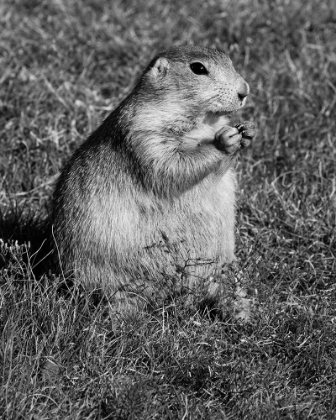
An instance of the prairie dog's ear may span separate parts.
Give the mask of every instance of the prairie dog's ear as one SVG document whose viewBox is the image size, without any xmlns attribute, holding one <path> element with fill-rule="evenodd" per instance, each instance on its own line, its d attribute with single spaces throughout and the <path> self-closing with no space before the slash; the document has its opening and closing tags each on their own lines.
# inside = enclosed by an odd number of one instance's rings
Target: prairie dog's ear
<svg viewBox="0 0 336 420">
<path fill-rule="evenodd" d="M 154 63 L 149 72 L 153 78 L 163 78 L 167 73 L 169 69 L 169 63 L 167 59 L 163 57 L 159 57 Z"/>
</svg>

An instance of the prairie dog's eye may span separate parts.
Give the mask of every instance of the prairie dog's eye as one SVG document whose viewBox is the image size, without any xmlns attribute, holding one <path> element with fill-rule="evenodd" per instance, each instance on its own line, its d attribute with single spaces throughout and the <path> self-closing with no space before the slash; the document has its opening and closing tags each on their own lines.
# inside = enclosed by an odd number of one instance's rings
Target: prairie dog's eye
<svg viewBox="0 0 336 420">
<path fill-rule="evenodd" d="M 190 68 L 194 74 L 195 73 L 197 75 L 207 75 L 208 73 L 208 71 L 204 65 L 200 62 L 195 62 L 190 64 Z"/>
</svg>

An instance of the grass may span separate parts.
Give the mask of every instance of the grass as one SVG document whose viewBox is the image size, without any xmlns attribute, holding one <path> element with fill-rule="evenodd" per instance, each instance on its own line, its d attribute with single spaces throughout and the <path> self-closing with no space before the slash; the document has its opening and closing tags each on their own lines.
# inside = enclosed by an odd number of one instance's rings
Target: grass
<svg viewBox="0 0 336 420">
<path fill-rule="evenodd" d="M 147 1 L 35 0 L 2 0 L 0 7 L 0 85 L 0 174 L 0 367 L 0 415 L 5 419 L 334 419 L 336 415 L 336 141 L 336 7 L 333 0 L 286 1 L 240 0 Z M 251 285 L 251 292 L 256 302 L 250 323 L 242 324 L 235 320 L 220 321 L 186 308 L 178 297 L 168 305 L 159 304 L 150 312 L 122 320 L 116 329 L 108 302 L 100 303 L 76 284 L 70 291 L 46 264 L 39 264 L 44 244 L 44 223 L 54 180 L 64 161 L 130 89 L 142 69 L 154 53 L 172 44 L 186 45 L 190 43 L 218 47 L 229 52 L 237 69 L 250 83 L 252 94 L 238 120 L 254 120 L 260 132 L 252 147 L 243 154 L 239 166 L 239 193 L 237 231 L 237 254 Z"/>
</svg>

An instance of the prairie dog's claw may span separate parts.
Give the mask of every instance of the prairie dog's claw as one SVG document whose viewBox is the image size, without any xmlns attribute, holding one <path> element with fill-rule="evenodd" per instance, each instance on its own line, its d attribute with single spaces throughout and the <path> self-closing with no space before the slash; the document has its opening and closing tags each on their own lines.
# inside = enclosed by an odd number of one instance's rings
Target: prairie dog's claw
<svg viewBox="0 0 336 420">
<path fill-rule="evenodd" d="M 254 136 L 255 138 L 256 132 L 254 123 L 253 123 L 249 121 L 241 123 L 235 125 L 241 135 L 242 135 L 243 139 L 247 139 L 252 140 Z"/>
<path fill-rule="evenodd" d="M 241 148 L 242 136 L 236 127 L 224 126 L 217 132 L 215 136 L 215 140 L 214 145 L 215 143 L 216 148 L 228 155 L 233 155 Z"/>
</svg>

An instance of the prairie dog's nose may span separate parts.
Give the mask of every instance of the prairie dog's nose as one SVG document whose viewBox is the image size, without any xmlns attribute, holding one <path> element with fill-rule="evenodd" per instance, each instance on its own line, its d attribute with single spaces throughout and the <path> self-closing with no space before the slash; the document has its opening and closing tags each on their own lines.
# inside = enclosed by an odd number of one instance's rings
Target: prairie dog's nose
<svg viewBox="0 0 336 420">
<path fill-rule="evenodd" d="M 243 78 L 239 84 L 237 91 L 239 99 L 242 101 L 248 96 L 250 92 L 250 88 L 248 84 Z"/>
</svg>

